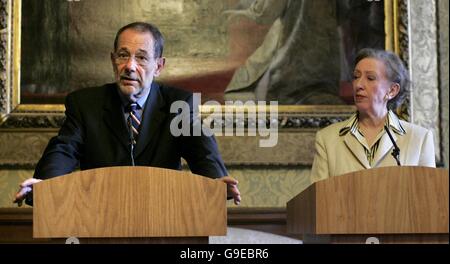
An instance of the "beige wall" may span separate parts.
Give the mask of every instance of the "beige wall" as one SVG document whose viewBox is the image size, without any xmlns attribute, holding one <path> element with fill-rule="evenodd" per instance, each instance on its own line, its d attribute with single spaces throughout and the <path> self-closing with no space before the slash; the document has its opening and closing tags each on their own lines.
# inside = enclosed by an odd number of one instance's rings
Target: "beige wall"
<svg viewBox="0 0 450 264">
<path fill-rule="evenodd" d="M 272 168 L 270 169 L 229 169 L 229 173 L 239 181 L 240 190 L 242 194 L 242 201 L 240 207 L 284 207 L 287 201 L 289 200 L 308 186 L 309 170 L 306 168 L 300 168 L 296 169 L 290 168 Z M 15 193 L 18 189 L 19 183 L 33 175 L 33 170 L 5 170 L 0 170 L 0 208 L 17 207 L 12 202 Z M 236 207 L 230 200 L 227 204 L 230 207 Z"/>
</svg>

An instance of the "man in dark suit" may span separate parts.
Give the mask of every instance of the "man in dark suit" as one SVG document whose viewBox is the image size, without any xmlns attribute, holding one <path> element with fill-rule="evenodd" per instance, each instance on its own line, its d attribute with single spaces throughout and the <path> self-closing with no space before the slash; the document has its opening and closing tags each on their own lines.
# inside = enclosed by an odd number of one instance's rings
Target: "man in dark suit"
<svg viewBox="0 0 450 264">
<path fill-rule="evenodd" d="M 122 27 L 117 33 L 111 58 L 116 82 L 99 87 L 77 90 L 66 97 L 66 119 L 57 136 L 51 139 L 42 157 L 38 163 L 33 177 L 23 182 L 19 191 L 16 195 L 16 202 L 20 203 L 31 190 L 31 185 L 42 180 L 70 173 L 78 167 L 82 170 L 101 167 L 134 165 L 159 167 L 173 169 L 181 169 L 181 158 L 185 159 L 193 173 L 213 178 L 218 178 L 228 184 L 228 196 L 234 198 L 234 202 L 238 205 L 241 199 L 236 180 L 229 176 L 219 153 L 214 136 L 173 136 L 170 130 L 172 120 L 179 113 L 170 113 L 172 102 L 185 101 L 193 110 L 192 93 L 157 84 L 153 79 L 161 73 L 166 60 L 162 56 L 164 40 L 159 30 L 151 24 L 137 22 Z M 189 124 L 193 126 L 192 111 Z"/>
</svg>

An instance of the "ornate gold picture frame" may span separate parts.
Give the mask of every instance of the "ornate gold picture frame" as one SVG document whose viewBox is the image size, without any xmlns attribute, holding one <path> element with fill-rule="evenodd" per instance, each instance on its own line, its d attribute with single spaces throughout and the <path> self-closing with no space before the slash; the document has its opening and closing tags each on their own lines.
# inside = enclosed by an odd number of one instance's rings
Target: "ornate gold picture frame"
<svg viewBox="0 0 450 264">
<path fill-rule="evenodd" d="M 47 132 L 55 133 L 61 125 L 64 119 L 64 104 L 27 104 L 21 103 L 20 81 L 21 71 L 21 42 L 22 0 L 0 0 L 2 5 L 0 9 L 2 19 L 0 50 L 1 69 L 0 84 L 0 131 L 14 133 L 18 132 L 35 133 Z M 299 152 L 291 158 L 281 154 L 277 157 L 276 153 L 289 152 L 286 148 L 297 147 L 289 143 L 289 139 L 281 140 L 282 145 L 270 153 L 259 155 L 261 158 L 241 157 L 229 150 L 233 147 L 226 147 L 244 142 L 249 139 L 238 137 L 218 139 L 219 143 L 224 146 L 221 150 L 228 164 L 310 164 L 312 155 L 311 150 L 315 131 L 332 123 L 345 119 L 354 111 L 354 107 L 350 105 L 280 105 L 278 109 L 278 128 L 282 136 L 300 138 L 305 138 L 305 144 L 309 146 L 303 152 Z M 408 45 L 407 25 L 408 21 L 407 16 L 406 0 L 384 0 L 385 23 L 385 46 L 387 50 L 396 51 L 407 63 Z M 409 102 L 401 112 L 407 117 L 410 110 Z M 25 161 L 25 163 L 33 163 L 34 161 Z M 202 114 L 208 114 L 205 110 Z"/>
</svg>

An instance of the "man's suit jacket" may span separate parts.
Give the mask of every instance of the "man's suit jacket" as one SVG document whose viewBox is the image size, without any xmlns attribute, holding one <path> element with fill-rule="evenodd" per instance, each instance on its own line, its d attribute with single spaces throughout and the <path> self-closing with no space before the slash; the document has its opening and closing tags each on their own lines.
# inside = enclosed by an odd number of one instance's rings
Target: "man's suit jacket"
<svg viewBox="0 0 450 264">
<path fill-rule="evenodd" d="M 393 145 L 389 137 L 386 133 L 381 137 L 379 146 L 374 157 L 373 166 L 370 166 L 362 146 L 352 133 L 349 132 L 342 136 L 338 133 L 349 121 L 343 121 L 329 126 L 317 132 L 315 144 L 316 152 L 311 173 L 311 183 L 331 177 L 351 172 L 378 167 L 393 166 L 398 166 L 392 154 Z M 400 162 L 402 166 L 420 166 L 435 167 L 435 153 L 434 149 L 433 136 L 431 131 L 422 127 L 400 120 L 400 124 L 405 129 L 406 133 L 402 135 L 390 131 L 397 145 L 400 149 Z"/>
<path fill-rule="evenodd" d="M 66 118 L 57 136 L 51 139 L 42 157 L 38 163 L 34 174 L 34 178 L 45 179 L 66 174 L 75 170 L 79 166 L 80 170 L 112 166 L 131 166 L 130 149 L 130 139 L 124 116 L 122 104 L 116 84 L 108 84 L 100 87 L 83 89 L 69 94 L 66 98 Z M 225 176 L 227 172 L 218 150 L 214 137 L 200 136 L 184 136 L 174 137 L 170 131 L 170 123 L 177 113 L 170 113 L 170 107 L 172 102 L 180 100 L 189 103 L 192 112 L 192 93 L 160 85 L 154 82 L 151 89 L 143 111 L 139 135 L 134 152 L 136 166 L 149 166 L 173 169 L 181 169 L 181 156 L 185 159 L 193 173 L 214 178 Z"/>
</svg>

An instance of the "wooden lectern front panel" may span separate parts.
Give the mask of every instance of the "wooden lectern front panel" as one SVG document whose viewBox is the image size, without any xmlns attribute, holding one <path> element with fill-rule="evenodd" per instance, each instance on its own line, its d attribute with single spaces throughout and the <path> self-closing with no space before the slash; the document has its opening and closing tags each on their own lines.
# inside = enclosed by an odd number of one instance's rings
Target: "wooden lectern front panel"
<svg viewBox="0 0 450 264">
<path fill-rule="evenodd" d="M 226 185 L 222 182 L 189 173 L 166 169 L 143 167 L 111 167 L 78 172 L 44 181 L 34 185 L 34 237 L 98 237 L 171 237 L 225 235 L 227 219 L 226 212 Z"/>
<path fill-rule="evenodd" d="M 387 167 L 357 172 L 335 177 L 316 183 L 316 200 L 317 204 L 316 213 L 316 234 L 372 234 L 383 233 L 387 234 L 408 233 L 448 233 L 449 192 L 448 170 L 444 170 L 422 167 Z"/>
<path fill-rule="evenodd" d="M 287 228 L 289 233 L 296 234 L 335 235 L 368 234 L 449 234 L 449 179 L 448 170 L 424 167 L 407 166 L 385 167 L 359 171 L 333 177 L 317 182 L 295 197 L 287 203 Z"/>
</svg>

